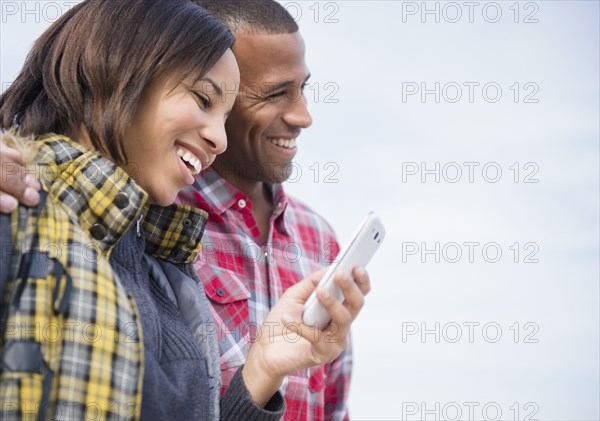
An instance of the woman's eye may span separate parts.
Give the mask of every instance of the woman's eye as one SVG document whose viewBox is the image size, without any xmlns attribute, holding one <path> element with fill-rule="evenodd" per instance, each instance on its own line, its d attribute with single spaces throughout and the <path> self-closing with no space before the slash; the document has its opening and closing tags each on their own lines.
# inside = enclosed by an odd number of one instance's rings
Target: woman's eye
<svg viewBox="0 0 600 421">
<path fill-rule="evenodd" d="M 194 92 L 194 94 L 203 105 L 205 108 L 209 107 L 210 103 L 210 101 L 207 97 L 202 94 L 201 94 Z"/>
</svg>

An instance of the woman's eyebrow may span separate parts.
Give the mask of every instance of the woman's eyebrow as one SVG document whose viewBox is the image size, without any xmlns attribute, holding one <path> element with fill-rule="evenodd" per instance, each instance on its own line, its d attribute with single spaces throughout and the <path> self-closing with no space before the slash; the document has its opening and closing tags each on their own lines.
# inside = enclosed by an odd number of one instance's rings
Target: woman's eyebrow
<svg viewBox="0 0 600 421">
<path fill-rule="evenodd" d="M 203 78 L 198 81 L 199 82 L 207 82 L 212 86 L 214 90 L 217 95 L 222 96 L 223 93 L 221 88 L 216 82 L 209 78 Z"/>
</svg>

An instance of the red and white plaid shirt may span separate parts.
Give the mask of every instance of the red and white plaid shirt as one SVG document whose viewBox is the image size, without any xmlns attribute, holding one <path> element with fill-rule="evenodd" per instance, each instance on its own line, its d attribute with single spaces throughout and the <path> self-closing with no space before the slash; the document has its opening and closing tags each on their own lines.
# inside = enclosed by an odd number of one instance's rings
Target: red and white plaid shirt
<svg viewBox="0 0 600 421">
<path fill-rule="evenodd" d="M 203 248 L 195 267 L 211 303 L 217 329 L 223 378 L 223 393 L 228 386 L 233 375 L 244 362 L 250 346 L 261 331 L 260 327 L 264 319 L 286 289 L 315 271 L 330 264 L 338 254 L 339 247 L 332 229 L 326 221 L 301 202 L 285 195 L 282 185 L 272 185 L 272 195 L 276 209 L 270 220 L 268 241 L 264 244 L 252 212 L 252 204 L 246 196 L 211 168 L 201 174 L 192 188 L 180 193 L 179 201 L 184 204 L 198 207 L 208 212 L 209 216 L 203 239 Z M 346 404 L 348 395 L 352 364 L 351 346 L 332 363 L 299 372 L 289 376 L 282 389 L 287 405 L 284 420 L 298 420 L 349 419 Z"/>
</svg>

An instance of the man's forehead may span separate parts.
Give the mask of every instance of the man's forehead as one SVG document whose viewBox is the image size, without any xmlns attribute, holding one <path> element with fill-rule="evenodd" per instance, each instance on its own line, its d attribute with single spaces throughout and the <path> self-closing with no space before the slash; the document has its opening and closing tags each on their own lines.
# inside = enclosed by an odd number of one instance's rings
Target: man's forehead
<svg viewBox="0 0 600 421">
<path fill-rule="evenodd" d="M 305 49 L 304 42 L 299 32 L 287 34 L 263 34 L 235 33 L 236 41 L 234 47 L 234 53 L 239 64 L 242 82 L 252 83 L 263 82 L 276 82 L 285 79 L 304 79 L 308 74 L 308 69 L 305 60 Z"/>
</svg>

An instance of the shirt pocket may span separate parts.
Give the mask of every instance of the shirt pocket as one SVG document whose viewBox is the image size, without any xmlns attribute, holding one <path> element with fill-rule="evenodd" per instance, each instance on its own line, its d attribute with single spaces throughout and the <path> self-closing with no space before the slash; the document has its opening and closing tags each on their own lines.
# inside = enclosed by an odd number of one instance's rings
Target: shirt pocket
<svg viewBox="0 0 600 421">
<path fill-rule="evenodd" d="M 252 335 L 257 329 L 249 321 L 249 301 L 251 294 L 243 278 L 238 273 L 209 264 L 205 264 L 197 268 L 198 274 L 204 285 L 205 291 L 210 303 L 216 330 L 220 353 L 221 367 L 224 372 L 224 382 L 229 377 L 226 372 L 231 368 L 234 374 L 236 369 L 245 362 L 245 358 L 252 341 Z"/>
</svg>

